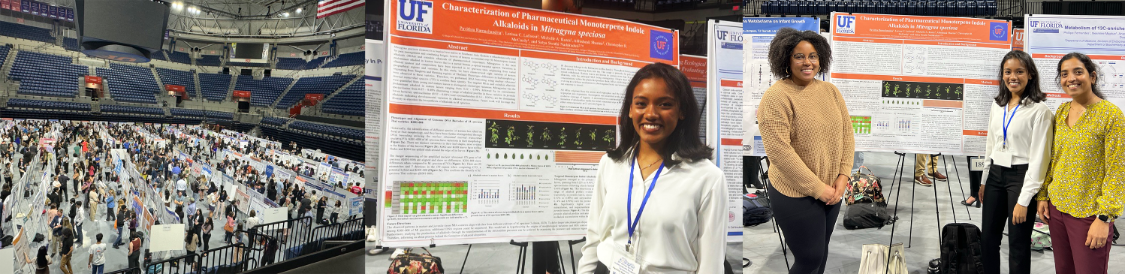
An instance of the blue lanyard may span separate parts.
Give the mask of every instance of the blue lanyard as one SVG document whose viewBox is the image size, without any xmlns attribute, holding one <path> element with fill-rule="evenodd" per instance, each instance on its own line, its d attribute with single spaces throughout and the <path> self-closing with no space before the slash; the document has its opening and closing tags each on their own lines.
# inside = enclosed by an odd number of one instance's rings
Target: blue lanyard
<svg viewBox="0 0 1125 274">
<path fill-rule="evenodd" d="M 650 185 L 643 199 L 637 214 L 636 219 L 633 218 L 631 214 L 631 205 L 632 197 L 631 193 L 633 186 L 634 177 L 633 168 L 636 167 L 636 158 L 634 158 L 631 164 L 629 184 L 627 204 L 627 222 L 629 237 L 628 243 L 631 244 L 632 237 L 635 231 L 644 208 L 664 166 L 663 161 L 657 171 L 653 181 Z"/>
<path fill-rule="evenodd" d="M 1005 109 L 1004 113 L 1004 117 L 1002 121 L 1004 121 L 1003 127 L 1003 131 L 1004 137 L 1003 144 L 1004 148 L 1007 148 L 1007 134 L 1009 126 L 1012 120 L 1014 120 L 1014 116 L 1020 105 L 1021 104 L 1017 104 L 1017 105 L 1012 111 L 1012 115 L 1011 119 L 1007 118 L 1007 112 Z"/>
</svg>

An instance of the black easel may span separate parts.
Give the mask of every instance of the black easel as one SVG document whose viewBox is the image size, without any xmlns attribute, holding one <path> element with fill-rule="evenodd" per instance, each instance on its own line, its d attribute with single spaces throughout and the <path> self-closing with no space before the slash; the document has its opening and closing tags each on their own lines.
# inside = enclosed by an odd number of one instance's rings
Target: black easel
<svg viewBox="0 0 1125 274">
<path fill-rule="evenodd" d="M 898 220 L 897 212 L 899 201 L 901 197 L 901 189 L 902 183 L 901 178 L 905 170 L 905 153 L 901 153 L 896 151 L 895 154 L 900 156 L 899 164 L 896 168 L 895 177 L 893 181 L 899 184 L 898 194 L 896 195 L 895 210 L 892 219 Z M 914 206 L 914 195 L 916 192 L 917 183 L 912 187 L 911 214 L 910 226 L 908 234 L 908 243 L 906 247 L 910 248 L 912 244 L 912 238 Z M 939 228 L 941 227 L 938 197 L 936 186 L 930 186 L 934 187 L 935 211 L 936 222 Z M 954 223 L 957 223 L 955 208 L 952 203 L 953 199 L 950 186 L 946 185 L 949 193 L 949 197 L 953 213 Z M 892 234 L 889 242 L 893 245 L 893 238 L 896 225 L 892 223 Z M 930 176 L 932 182 L 936 185 L 936 179 L 935 174 L 925 174 Z M 931 165 L 934 169 L 935 173 L 937 172 L 936 165 L 936 161 L 931 160 Z M 942 156 L 943 165 L 945 165 L 944 156 L 940 153 L 935 156 Z M 947 166 L 943 166 L 943 170 L 948 171 Z M 940 228 L 938 231 L 938 238 L 940 241 Z M 915 158 L 920 154 L 915 152 Z"/>
<path fill-rule="evenodd" d="M 524 267 L 526 263 L 526 254 L 528 247 L 528 242 L 515 242 L 513 238 L 510 242 L 511 245 L 519 246 L 520 248 L 517 263 L 517 274 L 522 274 L 524 271 Z"/>
<path fill-rule="evenodd" d="M 771 216 L 771 222 L 773 225 L 774 232 L 778 234 L 779 239 L 783 253 L 783 257 L 786 263 L 787 271 L 790 269 L 790 265 L 788 261 L 787 252 L 787 248 L 778 226 L 772 213 Z M 761 168 L 760 164 L 759 173 L 761 178 L 761 182 L 768 188 L 771 186 L 771 182 L 768 177 L 768 173 L 765 168 Z M 761 157 L 766 161 L 766 168 L 770 165 L 768 158 L 768 156 Z M 763 193 L 767 199 L 769 199 L 769 195 L 768 190 Z"/>
</svg>

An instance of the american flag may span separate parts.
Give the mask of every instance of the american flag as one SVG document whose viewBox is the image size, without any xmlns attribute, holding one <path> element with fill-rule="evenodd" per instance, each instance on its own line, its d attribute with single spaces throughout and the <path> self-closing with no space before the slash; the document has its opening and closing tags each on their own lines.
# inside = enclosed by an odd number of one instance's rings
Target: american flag
<svg viewBox="0 0 1125 274">
<path fill-rule="evenodd" d="M 365 0 L 323 0 L 318 2 L 317 17 L 318 19 L 347 11 L 359 7 L 363 7 L 365 4 Z"/>
</svg>

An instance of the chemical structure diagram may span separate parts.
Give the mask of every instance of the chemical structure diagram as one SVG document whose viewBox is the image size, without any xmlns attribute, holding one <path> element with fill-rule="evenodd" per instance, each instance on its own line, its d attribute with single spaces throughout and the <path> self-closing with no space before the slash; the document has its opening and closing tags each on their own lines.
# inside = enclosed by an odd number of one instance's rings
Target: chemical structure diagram
<svg viewBox="0 0 1125 274">
<path fill-rule="evenodd" d="M 559 82 L 557 79 L 560 65 L 544 62 L 539 62 L 531 60 L 523 60 L 523 70 L 521 78 L 522 90 L 521 98 L 523 106 L 528 107 L 534 107 L 552 109 L 556 108 L 559 102 L 558 95 L 558 88 Z"/>
<path fill-rule="evenodd" d="M 903 58 L 904 62 L 903 67 L 903 72 L 906 74 L 926 74 L 926 55 L 927 53 L 925 48 L 920 46 L 905 46 L 903 53 Z"/>
</svg>

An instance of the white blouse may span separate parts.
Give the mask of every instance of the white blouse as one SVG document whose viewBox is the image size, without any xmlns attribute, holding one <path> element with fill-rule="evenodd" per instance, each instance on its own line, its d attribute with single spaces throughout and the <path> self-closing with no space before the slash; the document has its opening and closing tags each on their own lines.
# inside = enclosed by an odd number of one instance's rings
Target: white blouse
<svg viewBox="0 0 1125 274">
<path fill-rule="evenodd" d="M 1017 203 L 1022 206 L 1027 206 L 1038 192 L 1044 181 L 1051 157 L 1051 150 L 1054 134 L 1053 130 L 1054 114 L 1044 102 L 1035 103 L 1025 99 L 1016 111 L 1013 118 L 1012 109 L 1016 106 L 1003 106 L 993 103 L 991 108 L 990 113 L 985 159 L 991 160 L 994 152 L 1001 151 L 1004 140 L 1003 124 L 1007 122 L 1004 118 L 1011 119 L 1008 129 L 1007 136 L 1008 149 L 1012 154 L 1011 165 L 1028 165 Z M 981 182 L 982 187 L 987 183 L 989 175 L 989 168 L 985 168 Z"/>
<path fill-rule="evenodd" d="M 661 172 L 637 226 L 634 244 L 641 273 L 722 273 L 724 269 L 726 224 L 728 203 L 727 198 L 728 193 L 723 173 L 712 161 L 706 159 L 693 162 L 684 161 L 671 168 L 665 167 Z M 612 259 L 614 246 L 625 247 L 629 237 L 626 219 L 626 208 L 630 169 L 634 174 L 631 211 L 634 219 L 647 190 L 656 174 L 643 179 L 638 168 L 632 169 L 629 158 L 616 163 L 606 154 L 601 160 L 595 183 L 588 217 L 586 243 L 583 247 L 578 273 L 593 273 L 599 260 L 607 266 Z M 680 159 L 676 154 L 672 159 Z"/>
</svg>

